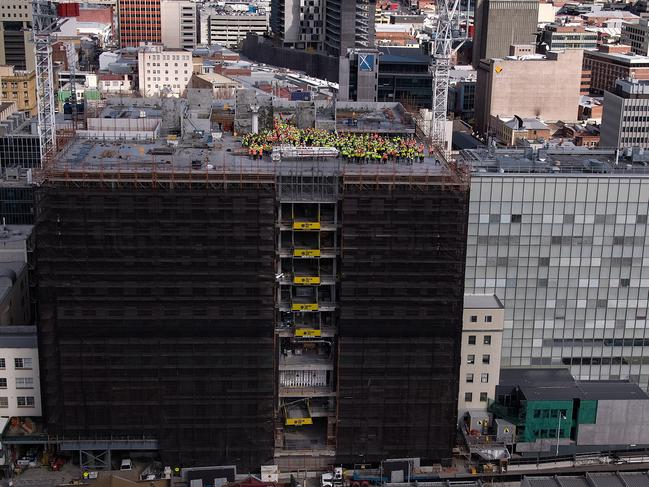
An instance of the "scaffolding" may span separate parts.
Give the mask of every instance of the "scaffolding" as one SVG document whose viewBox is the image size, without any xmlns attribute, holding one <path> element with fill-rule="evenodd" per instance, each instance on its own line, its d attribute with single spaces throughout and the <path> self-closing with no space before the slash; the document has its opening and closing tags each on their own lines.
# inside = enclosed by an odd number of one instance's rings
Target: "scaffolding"
<svg viewBox="0 0 649 487">
<path fill-rule="evenodd" d="M 461 320 L 468 192 L 467 174 L 453 165 L 347 164 L 339 160 L 225 161 L 198 169 L 161 162 L 167 155 L 128 161 L 115 155 L 97 160 L 76 145 L 72 151 L 62 137 L 61 154 L 38 174 L 37 204 L 40 335 L 46 415 L 51 433 L 64 438 L 109 438 L 121 433 L 154 438 L 164 462 L 185 466 L 220 463 L 251 469 L 271 461 L 287 466 L 313 456 L 346 463 L 404 456 L 438 459 L 450 454 L 453 429 L 447 420 L 455 415 Z"/>
</svg>

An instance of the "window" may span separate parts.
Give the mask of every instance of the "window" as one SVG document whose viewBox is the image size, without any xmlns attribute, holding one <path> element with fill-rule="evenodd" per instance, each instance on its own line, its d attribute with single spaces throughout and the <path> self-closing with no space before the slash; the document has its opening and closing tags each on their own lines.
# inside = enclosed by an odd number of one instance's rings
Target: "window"
<svg viewBox="0 0 649 487">
<path fill-rule="evenodd" d="M 34 382 L 33 378 L 29 377 L 25 377 L 27 378 L 16 378 L 16 388 L 33 388 L 34 386 Z"/>
<path fill-rule="evenodd" d="M 488 345 L 492 344 L 491 343 L 491 336 L 489 335 L 485 335 L 483 340 L 483 344 Z"/>
<path fill-rule="evenodd" d="M 35 404 L 33 396 L 18 396 L 17 399 L 17 406 L 20 407 L 34 407 Z"/>
<path fill-rule="evenodd" d="M 467 364 L 474 364 L 475 362 L 475 355 L 471 354 L 467 356 Z"/>
<path fill-rule="evenodd" d="M 490 355 L 488 354 L 484 354 L 482 357 L 482 363 L 485 364 L 490 364 Z"/>
<path fill-rule="evenodd" d="M 6 389 L 7 387 L 7 379 L 5 378 L 0 378 L 0 388 Z"/>
<path fill-rule="evenodd" d="M 539 409 L 535 410 L 534 409 L 533 417 L 536 418 L 540 418 L 541 416 L 541 410 L 537 410 Z"/>
<path fill-rule="evenodd" d="M 485 318 L 485 322 L 487 323 L 491 323 L 492 321 L 492 316 L 490 315 L 486 315 Z"/>
<path fill-rule="evenodd" d="M 468 344 L 471 345 L 475 345 L 476 343 L 476 336 L 474 335 L 470 335 L 468 338 Z"/>
<path fill-rule="evenodd" d="M 33 362 L 32 358 L 15 358 L 15 368 L 18 369 L 31 369 L 32 367 L 32 362 Z"/>
<path fill-rule="evenodd" d="M 475 315 L 472 315 L 470 318 L 470 322 L 473 323 L 477 323 L 478 319 L 479 318 Z"/>
<path fill-rule="evenodd" d="M 8 397 L 0 397 L 0 408 L 8 408 Z"/>
<path fill-rule="evenodd" d="M 0 367 L 1 369 L 5 369 L 6 365 L 5 360 L 4 358 L 0 358 Z"/>
<path fill-rule="evenodd" d="M 511 217 L 511 223 L 521 223 L 522 219 L 522 215 L 518 214 L 512 214 Z"/>
<path fill-rule="evenodd" d="M 489 374 L 487 373 L 482 373 L 481 376 L 481 383 L 488 383 L 489 379 Z"/>
<path fill-rule="evenodd" d="M 467 373 L 466 376 L 466 382 L 469 383 L 473 383 L 474 381 L 474 374 L 472 373 Z"/>
<path fill-rule="evenodd" d="M 480 402 L 487 402 L 487 392 L 481 392 L 480 395 Z"/>
<path fill-rule="evenodd" d="M 472 402 L 472 393 L 470 392 L 466 392 L 464 398 L 465 402 Z"/>
</svg>

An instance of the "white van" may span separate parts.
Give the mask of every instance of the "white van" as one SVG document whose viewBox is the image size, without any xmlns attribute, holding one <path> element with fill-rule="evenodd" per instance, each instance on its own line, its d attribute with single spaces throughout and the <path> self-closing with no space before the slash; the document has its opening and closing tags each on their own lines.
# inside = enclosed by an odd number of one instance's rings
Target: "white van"
<svg viewBox="0 0 649 487">
<path fill-rule="evenodd" d="M 121 462 L 120 470 L 132 470 L 133 466 L 132 462 L 130 458 L 126 458 L 128 459 L 123 459 Z"/>
</svg>

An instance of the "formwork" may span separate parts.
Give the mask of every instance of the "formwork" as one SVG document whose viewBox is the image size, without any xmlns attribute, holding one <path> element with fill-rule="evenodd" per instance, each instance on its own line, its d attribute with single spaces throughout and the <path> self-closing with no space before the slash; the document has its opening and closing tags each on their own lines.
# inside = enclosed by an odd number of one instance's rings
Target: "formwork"
<svg viewBox="0 0 649 487">
<path fill-rule="evenodd" d="M 468 190 L 460 181 L 446 181 L 442 178 L 363 181 L 347 177 L 343 182 L 341 212 L 342 228 L 338 371 L 338 398 L 337 461 L 342 463 L 377 462 L 382 459 L 414 456 L 437 461 L 450 457 L 454 439 L 460 353 L 467 226 Z"/>
<path fill-rule="evenodd" d="M 172 183 L 169 179 L 148 177 L 135 180 L 133 174 L 107 175 L 53 174 L 41 184 L 37 194 L 37 207 L 40 338 L 45 410 L 50 435 L 68 438 L 152 437 L 158 439 L 163 463 L 170 465 L 236 464 L 245 469 L 255 469 L 272 458 L 273 404 L 273 311 L 275 206 L 272 184 L 220 183 L 218 191 L 207 180 Z"/>
</svg>

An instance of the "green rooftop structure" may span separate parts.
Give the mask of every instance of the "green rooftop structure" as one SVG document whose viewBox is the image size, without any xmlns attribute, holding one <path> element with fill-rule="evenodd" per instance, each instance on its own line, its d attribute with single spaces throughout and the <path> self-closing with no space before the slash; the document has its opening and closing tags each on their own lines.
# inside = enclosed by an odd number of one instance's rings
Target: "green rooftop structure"
<svg viewBox="0 0 649 487">
<path fill-rule="evenodd" d="M 496 389 L 496 400 L 490 404 L 489 410 L 497 418 L 502 418 L 517 426 L 516 451 L 521 454 L 532 453 L 566 454 L 607 449 L 625 449 L 631 446 L 649 444 L 649 432 L 636 426 L 649 420 L 649 396 L 636 385 L 627 381 L 579 381 L 574 379 L 567 368 L 550 368 L 526 369 L 515 368 L 501 370 L 500 382 Z"/>
</svg>

